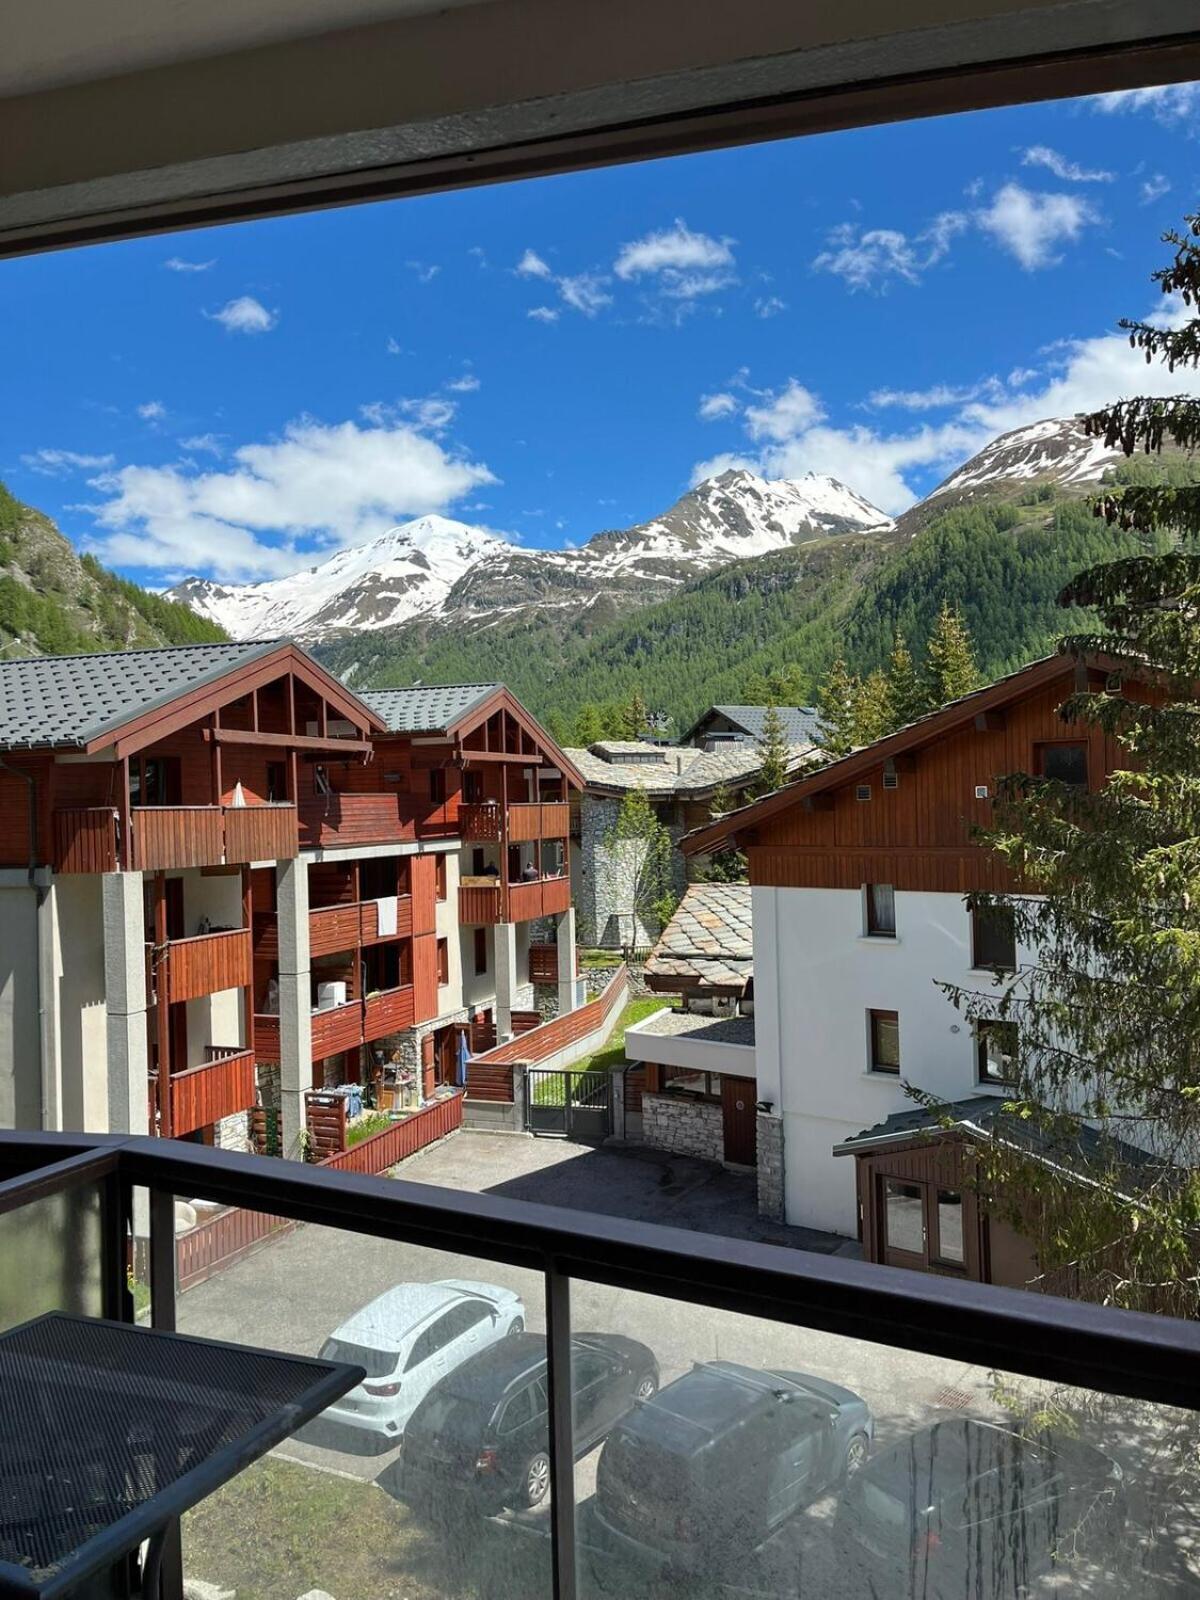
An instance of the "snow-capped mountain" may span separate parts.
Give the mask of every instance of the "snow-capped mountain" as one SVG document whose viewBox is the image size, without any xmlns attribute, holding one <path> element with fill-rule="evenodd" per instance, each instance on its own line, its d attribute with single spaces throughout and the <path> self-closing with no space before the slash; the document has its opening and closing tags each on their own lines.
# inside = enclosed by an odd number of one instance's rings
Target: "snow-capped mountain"
<svg viewBox="0 0 1200 1600">
<path fill-rule="evenodd" d="M 476 626 L 526 609 L 569 608 L 574 611 L 619 595 L 630 605 L 661 599 L 684 582 L 723 565 L 842 534 L 888 532 L 893 526 L 887 515 L 835 479 L 814 474 L 795 480 L 767 481 L 747 471 L 732 470 L 698 485 L 658 519 L 626 529 L 601 532 L 579 550 L 551 551 L 521 548 L 489 531 L 437 516 L 420 517 L 360 546 L 343 549 L 321 564 L 283 578 L 245 585 L 226 585 L 189 577 L 168 593 L 240 638 L 286 635 L 315 640 L 421 620 L 432 623 L 461 617 Z"/>
<path fill-rule="evenodd" d="M 1003 483 L 1052 480 L 1062 486 L 1095 484 L 1106 469 L 1124 457 L 1119 449 L 1106 447 L 1102 438 L 1087 438 L 1076 419 L 1050 419 L 1031 424 L 999 436 L 943 481 L 926 499 L 926 503 L 951 493 L 961 499 Z"/>
</svg>

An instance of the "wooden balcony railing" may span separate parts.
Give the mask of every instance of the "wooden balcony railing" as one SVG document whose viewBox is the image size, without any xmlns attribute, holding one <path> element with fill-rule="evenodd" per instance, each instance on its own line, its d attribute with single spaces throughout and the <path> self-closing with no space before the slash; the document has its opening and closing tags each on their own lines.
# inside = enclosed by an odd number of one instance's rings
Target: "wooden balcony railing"
<svg viewBox="0 0 1200 1600">
<path fill-rule="evenodd" d="M 364 1003 L 364 1022 L 363 1026 L 364 1042 L 369 1043 L 390 1033 L 412 1026 L 415 1019 L 415 1006 L 414 989 L 410 984 L 367 996 Z"/>
<path fill-rule="evenodd" d="M 56 873 L 90 873 L 115 871 L 119 865 L 117 842 L 117 814 L 111 806 L 57 809 L 53 818 L 53 867 Z"/>
<path fill-rule="evenodd" d="M 535 984 L 557 984 L 559 968 L 557 944 L 537 944 L 531 943 L 529 947 L 529 960 L 528 975 L 529 981 Z"/>
<path fill-rule="evenodd" d="M 310 913 L 310 956 L 316 956 L 346 951 L 396 938 L 412 937 L 413 916 L 411 895 L 398 896 L 395 932 L 381 934 L 379 930 L 379 908 L 374 900 L 346 903 L 312 909 Z M 278 920 L 275 912 L 261 912 L 254 915 L 254 955 L 265 960 L 278 960 Z"/>
<path fill-rule="evenodd" d="M 134 870 L 149 871 L 292 859 L 298 852 L 296 809 L 292 804 L 266 804 L 241 807 L 189 806 L 135 807 L 131 813 L 130 865 Z"/>
<path fill-rule="evenodd" d="M 500 842 L 502 838 L 502 810 L 497 802 L 460 806 L 458 814 L 459 824 L 459 834 L 464 841 L 473 843 Z"/>
<path fill-rule="evenodd" d="M 459 883 L 459 922 L 468 925 L 491 925 L 500 922 L 502 909 L 501 888 L 498 880 L 484 883 L 476 882 Z"/>
<path fill-rule="evenodd" d="M 512 804 L 509 808 L 508 837 L 513 843 L 552 838 L 567 838 L 570 822 L 569 806 L 563 802 L 544 802 L 539 804 Z"/>
<path fill-rule="evenodd" d="M 253 1049 L 243 1049 L 172 1075 L 170 1079 L 171 1131 L 177 1137 L 254 1106 L 256 1099 L 255 1053 Z"/>
<path fill-rule="evenodd" d="M 278 1014 L 263 1014 L 255 1013 L 253 1021 L 253 1035 L 255 1056 L 262 1062 L 277 1063 L 281 1060 L 280 1039 L 280 1018 Z"/>
<path fill-rule="evenodd" d="M 562 912 L 570 908 L 570 882 L 565 876 L 517 883 L 508 887 L 508 918 L 513 922 L 527 921 Z"/>
<path fill-rule="evenodd" d="M 341 844 L 414 841 L 417 836 L 414 816 L 409 815 L 400 795 L 394 793 L 335 793 L 301 801 L 299 809 L 300 840 L 303 846 L 310 848 Z"/>
<path fill-rule="evenodd" d="M 315 1060 L 357 1047 L 363 1042 L 363 1006 L 361 1000 L 353 1000 L 343 1005 L 313 1012 L 311 1020 L 312 1055 Z"/>
<path fill-rule="evenodd" d="M 233 930 L 170 941 L 166 956 L 167 992 L 170 1003 L 176 1003 L 250 984 L 252 976 L 251 934 L 249 930 Z"/>
</svg>

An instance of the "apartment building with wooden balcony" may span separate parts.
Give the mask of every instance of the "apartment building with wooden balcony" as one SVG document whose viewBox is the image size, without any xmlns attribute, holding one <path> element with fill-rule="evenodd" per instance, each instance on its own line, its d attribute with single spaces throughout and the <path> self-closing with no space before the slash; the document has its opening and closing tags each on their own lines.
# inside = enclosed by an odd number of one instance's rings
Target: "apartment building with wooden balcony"
<svg viewBox="0 0 1200 1600">
<path fill-rule="evenodd" d="M 371 1077 L 383 1063 L 409 1065 L 418 1098 L 457 1076 L 462 1052 L 513 1032 L 513 1013 L 532 1005 L 532 983 L 567 974 L 557 1000 L 573 1006 L 573 927 L 569 905 L 566 788 L 573 777 L 550 741 L 501 687 L 387 693 L 372 708 L 292 644 L 256 642 L 0 662 L 0 1125 L 147 1132 L 245 1147 L 253 1108 L 278 1111 L 284 1150 L 298 1152 L 305 1090 Z"/>
</svg>

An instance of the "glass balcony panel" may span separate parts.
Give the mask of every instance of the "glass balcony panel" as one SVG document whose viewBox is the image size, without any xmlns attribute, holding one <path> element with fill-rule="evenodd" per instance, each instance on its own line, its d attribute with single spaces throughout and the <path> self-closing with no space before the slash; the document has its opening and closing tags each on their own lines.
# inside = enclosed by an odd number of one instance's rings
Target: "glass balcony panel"
<svg viewBox="0 0 1200 1600">
<path fill-rule="evenodd" d="M 819 1596 L 826 1600 L 1024 1600 L 1043 1595 L 1124 1597 L 1193 1594 L 1200 1570 L 1195 1550 L 1197 1414 L 1004 1374 L 977 1366 L 576 1280 L 571 1284 L 578 1593 L 583 1596 L 732 1600 Z"/>
<path fill-rule="evenodd" d="M 202 1210 L 195 1228 L 178 1242 L 188 1270 L 176 1302 L 179 1331 L 297 1353 L 330 1355 L 364 1367 L 366 1379 L 318 1419 L 183 1518 L 184 1577 L 259 1600 L 293 1600 L 314 1590 L 345 1600 L 540 1600 L 551 1595 L 550 1548 L 545 1537 L 509 1538 L 503 1524 L 526 1519 L 539 1529 L 549 1521 L 549 1458 L 543 1277 L 537 1272 L 313 1225 L 281 1224 L 254 1211 Z"/>
<path fill-rule="evenodd" d="M 100 1189 L 94 1184 L 43 1196 L 0 1216 L 0 1331 L 55 1310 L 96 1317 L 103 1314 Z"/>
</svg>

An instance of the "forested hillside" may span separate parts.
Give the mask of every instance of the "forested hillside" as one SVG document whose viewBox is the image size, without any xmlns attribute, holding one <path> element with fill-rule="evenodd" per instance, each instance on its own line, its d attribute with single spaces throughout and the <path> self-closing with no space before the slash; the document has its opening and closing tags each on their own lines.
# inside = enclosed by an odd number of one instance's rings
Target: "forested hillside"
<svg viewBox="0 0 1200 1600">
<path fill-rule="evenodd" d="M 105 569 L 92 555 L 80 555 L 44 514 L 18 501 L 0 483 L 0 653 L 8 657 L 32 654 L 56 654 L 221 640 L 225 632 L 185 607 L 148 592 Z"/>
<path fill-rule="evenodd" d="M 328 647 L 320 653 L 361 688 L 417 681 L 502 680 L 555 729 L 568 736 L 582 706 L 623 701 L 639 688 L 652 713 L 666 713 L 680 730 L 712 702 L 762 698 L 764 681 L 772 676 L 791 685 L 790 698 L 811 699 L 817 681 L 839 653 L 861 674 L 885 663 L 898 631 L 919 654 L 944 602 L 959 606 L 969 627 L 981 671 L 991 677 L 1045 652 L 1072 621 L 1055 603 L 1068 578 L 1089 564 L 1141 549 L 1141 538 L 1096 520 L 1087 502 L 1046 482 L 1005 497 L 948 508 L 899 546 L 868 538 L 843 538 L 732 565 L 692 583 L 672 598 L 590 631 L 584 617 L 566 632 L 550 619 L 486 630 L 460 639 L 440 635 L 400 641 L 384 634 Z M 1115 483 L 1185 476 L 1195 471 L 1191 462 L 1133 462 L 1105 475 Z"/>
</svg>

